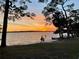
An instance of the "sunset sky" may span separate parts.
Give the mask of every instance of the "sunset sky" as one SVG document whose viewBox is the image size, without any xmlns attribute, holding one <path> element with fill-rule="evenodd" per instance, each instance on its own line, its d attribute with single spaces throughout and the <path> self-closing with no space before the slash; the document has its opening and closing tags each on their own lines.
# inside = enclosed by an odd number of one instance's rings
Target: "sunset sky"
<svg viewBox="0 0 79 59">
<path fill-rule="evenodd" d="M 33 20 L 28 17 L 24 17 L 21 19 L 14 22 L 9 22 L 8 26 L 8 30 L 11 31 L 55 31 L 56 29 L 55 25 L 54 27 L 53 24 L 48 25 L 44 20 L 44 17 L 42 16 L 38 16 L 34 17 L 34 20 Z"/>
<path fill-rule="evenodd" d="M 26 17 L 26 16 L 21 18 L 21 19 L 16 20 L 15 22 L 11 21 L 8 21 L 8 31 L 55 31 L 57 28 L 52 24 L 48 24 L 44 19 L 46 18 L 42 15 L 38 15 L 32 18 L 35 18 L 33 19 L 32 19 L 28 17 Z M 4 23 L 3 22 L 3 21 L 4 20 L 0 20 L 0 24 Z M 4 18 L 2 17 L 0 17 L 2 19 Z"/>
<path fill-rule="evenodd" d="M 30 0 L 33 2 L 31 3 L 27 3 L 28 7 L 28 10 L 27 11 L 35 13 L 37 16 L 33 17 L 34 19 L 33 21 L 32 19 L 28 17 L 24 17 L 15 21 L 16 22 L 9 21 L 8 24 L 8 31 L 55 31 L 57 28 L 52 24 L 48 25 L 50 24 L 46 24 L 48 23 L 43 19 L 45 19 L 44 15 L 41 14 L 41 13 L 43 9 L 47 4 L 48 3 L 38 3 L 38 0 Z M 70 0 L 72 1 L 65 4 L 67 4 L 73 2 L 75 3 L 75 7 L 74 8 L 78 9 L 79 7 L 79 2 L 78 4 L 79 0 Z M 2 25 L 2 21 L 3 17 L 1 13 L 0 14 L 0 20 L 1 18 L 0 22 Z M 49 1 L 50 1 L 51 0 L 49 0 Z"/>
</svg>

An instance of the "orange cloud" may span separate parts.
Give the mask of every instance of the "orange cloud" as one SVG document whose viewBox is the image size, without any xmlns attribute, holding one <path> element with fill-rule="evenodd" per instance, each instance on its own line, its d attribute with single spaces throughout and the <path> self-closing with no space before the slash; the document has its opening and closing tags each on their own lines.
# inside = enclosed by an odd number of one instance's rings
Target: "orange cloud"
<svg viewBox="0 0 79 59">
<path fill-rule="evenodd" d="M 53 24 L 51 24 L 50 25 L 46 23 L 46 21 L 44 20 L 45 18 L 43 15 L 38 15 L 38 16 L 33 17 L 34 19 L 33 20 L 30 18 L 29 17 L 23 17 L 23 18 L 21 18 L 22 19 L 15 22 L 15 23 L 10 23 L 8 24 L 8 31 L 56 31 L 57 28 Z M 16 23 L 17 22 L 21 24 L 18 24 Z M 21 22 L 21 23 L 20 22 Z M 47 24 L 47 25 L 46 24 Z"/>
<path fill-rule="evenodd" d="M 33 26 L 21 25 L 9 24 L 8 27 L 8 31 L 55 31 L 56 29 L 53 25 L 43 26 Z"/>
</svg>

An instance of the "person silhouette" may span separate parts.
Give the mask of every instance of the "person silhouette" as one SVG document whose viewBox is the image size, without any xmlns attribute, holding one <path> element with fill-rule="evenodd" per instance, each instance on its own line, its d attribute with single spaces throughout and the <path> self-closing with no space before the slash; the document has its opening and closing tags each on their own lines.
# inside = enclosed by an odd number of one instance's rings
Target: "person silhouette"
<svg viewBox="0 0 79 59">
<path fill-rule="evenodd" d="M 43 36 L 42 35 L 40 39 L 41 41 L 42 44 L 45 40 Z"/>
</svg>

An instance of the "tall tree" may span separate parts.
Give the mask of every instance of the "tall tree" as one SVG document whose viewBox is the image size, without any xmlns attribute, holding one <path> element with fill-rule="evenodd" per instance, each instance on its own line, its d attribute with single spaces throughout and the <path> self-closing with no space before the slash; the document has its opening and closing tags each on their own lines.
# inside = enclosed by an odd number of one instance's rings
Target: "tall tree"
<svg viewBox="0 0 79 59">
<path fill-rule="evenodd" d="M 31 17 L 36 15 L 34 13 L 30 13 L 26 12 L 27 8 L 27 6 L 26 2 L 32 3 L 31 2 L 30 0 L 0 0 L 0 4 L 1 2 L 0 7 L 0 11 L 4 12 L 4 16 L 3 27 L 2 34 L 1 47 L 6 47 L 6 36 L 7 30 L 7 26 L 8 18 L 10 21 L 10 19 L 14 21 L 19 18 L 22 17 L 26 16 L 31 18 L 34 19 Z M 19 3 L 18 5 L 17 7 L 17 3 Z"/>
<path fill-rule="evenodd" d="M 64 5 L 66 1 L 64 0 L 51 0 L 48 4 L 44 9 L 43 14 L 44 14 L 46 18 L 47 19 L 45 20 L 50 22 L 52 19 L 53 24 L 57 27 L 59 27 L 59 31 L 61 31 L 59 33 L 61 38 L 62 34 L 62 26 L 63 28 L 66 20 L 67 15 L 66 12 L 63 5 Z M 61 5 L 63 6 L 62 8 L 65 12 L 66 13 L 64 13 L 58 10 L 60 9 L 56 6 Z M 49 17 L 50 13 L 51 14 L 53 15 L 51 16 L 52 18 Z M 65 16 L 66 14 L 66 18 Z M 64 14 L 65 14 L 65 15 L 64 16 Z"/>
<path fill-rule="evenodd" d="M 7 22 L 9 9 L 9 0 L 6 0 L 5 8 L 4 19 L 3 25 L 2 38 L 1 47 L 6 47 L 6 38 L 7 26 Z"/>
<path fill-rule="evenodd" d="M 44 9 L 43 13 L 45 15 L 45 17 L 47 17 L 46 19 L 47 21 L 51 21 L 53 19 L 54 19 L 53 22 L 55 24 L 55 26 L 59 27 L 59 29 L 60 31 L 59 31 L 61 33 L 64 29 L 65 26 L 67 29 L 68 38 L 70 33 L 71 24 L 76 21 L 76 20 L 73 21 L 73 20 L 71 19 L 70 14 L 72 10 L 75 10 L 73 8 L 74 7 L 74 3 L 72 3 L 68 5 L 65 5 L 65 3 L 67 3 L 68 2 L 68 0 L 52 0 L 48 4 Z M 56 16 L 52 16 L 52 18 L 49 18 L 48 15 L 50 15 L 52 13 L 52 14 L 55 14 Z M 60 10 L 60 8 L 57 6 L 60 5 L 62 9 Z M 58 12 L 59 11 L 60 12 L 60 15 L 55 12 Z M 60 16 L 62 12 L 62 16 Z M 59 21 L 59 19 L 61 20 Z M 63 32 L 62 35 L 63 35 Z M 62 17 L 62 16 L 64 16 Z M 65 20 L 63 21 L 63 20 Z M 60 25 L 60 24 L 62 24 Z M 65 8 L 66 7 L 66 8 Z M 68 14 L 69 13 L 69 14 Z M 76 17 L 76 16 L 75 17 Z M 62 18 L 62 19 L 61 18 Z M 61 22 L 60 22 L 61 21 Z M 61 36 L 61 35 L 60 36 Z"/>
</svg>

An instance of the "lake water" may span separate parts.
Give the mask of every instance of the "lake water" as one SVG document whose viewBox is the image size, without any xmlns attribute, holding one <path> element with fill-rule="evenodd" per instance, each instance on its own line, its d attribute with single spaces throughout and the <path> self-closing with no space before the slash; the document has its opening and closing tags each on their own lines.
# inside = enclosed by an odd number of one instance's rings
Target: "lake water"
<svg viewBox="0 0 79 59">
<path fill-rule="evenodd" d="M 53 32 L 18 32 L 16 33 L 7 33 L 7 45 L 24 45 L 29 44 L 40 43 L 42 41 L 40 39 L 42 35 L 45 39 L 45 42 L 50 42 L 55 41 L 50 38 L 53 37 L 57 37 L 59 35 L 54 35 Z M 1 36 L 1 32 L 0 35 Z M 2 37 L 0 37 L 0 38 L 1 38 Z M 0 44 L 1 44 L 1 43 L 0 42 Z"/>
</svg>

